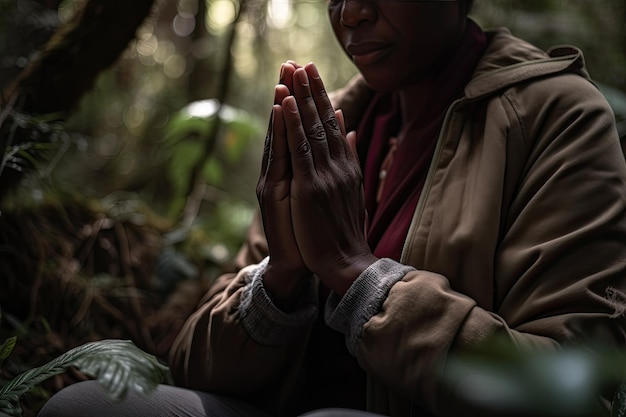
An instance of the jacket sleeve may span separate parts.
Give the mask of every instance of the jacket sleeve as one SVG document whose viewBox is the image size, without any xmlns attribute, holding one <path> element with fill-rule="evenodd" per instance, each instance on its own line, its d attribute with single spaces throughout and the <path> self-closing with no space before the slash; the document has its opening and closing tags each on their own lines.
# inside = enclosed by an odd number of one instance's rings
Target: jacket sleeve
<svg viewBox="0 0 626 417">
<path fill-rule="evenodd" d="M 324 314 L 329 325 L 345 333 L 348 344 L 365 370 L 379 383 L 438 414 L 449 406 L 450 394 L 440 382 L 441 371 L 450 352 L 474 348 L 496 333 L 503 334 L 514 346 L 556 350 L 568 343 L 598 344 L 604 348 L 623 347 L 626 340 L 624 313 L 626 302 L 626 166 L 620 149 L 611 110 L 592 84 L 574 74 L 536 83 L 526 89 L 535 89 L 504 98 L 521 127 L 525 151 L 512 197 L 504 204 L 502 224 L 497 241 L 481 263 L 487 280 L 484 291 L 493 291 L 493 303 L 487 307 L 450 286 L 456 277 L 403 266 L 391 260 L 380 260 L 362 275 L 342 299 L 330 297 Z M 447 259 L 442 262 L 463 264 L 463 259 Z M 459 271 L 481 278 L 475 271 Z M 369 298 L 369 309 L 359 302 Z"/>
<path fill-rule="evenodd" d="M 305 291 L 294 312 L 287 314 L 275 307 L 262 285 L 262 274 L 267 263 L 267 250 L 260 219 L 258 214 L 249 229 L 247 240 L 238 255 L 236 261 L 238 272 L 221 276 L 202 300 L 198 309 L 187 321 L 173 345 L 170 356 L 170 365 L 175 383 L 180 386 L 227 395 L 242 399 L 271 412 L 278 412 L 288 400 L 287 396 L 298 377 L 309 329 L 317 315 L 317 292 L 315 283 L 312 278 L 309 290 Z"/>
</svg>

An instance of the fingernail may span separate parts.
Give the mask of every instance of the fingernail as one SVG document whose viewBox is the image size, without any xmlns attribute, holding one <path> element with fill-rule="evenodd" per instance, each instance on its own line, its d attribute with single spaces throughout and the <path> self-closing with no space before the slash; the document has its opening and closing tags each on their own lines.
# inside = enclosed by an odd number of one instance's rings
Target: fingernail
<svg viewBox="0 0 626 417">
<path fill-rule="evenodd" d="M 290 111 L 294 113 L 297 113 L 297 106 L 294 98 L 292 97 L 294 96 L 289 96 L 288 98 L 287 96 L 283 102 L 283 105 Z"/>
<path fill-rule="evenodd" d="M 303 86 L 307 86 L 308 84 L 308 76 L 305 70 L 301 69 L 300 69 L 296 72 L 298 72 L 298 75 L 300 82 Z"/>
<path fill-rule="evenodd" d="M 343 125 L 344 123 L 343 111 L 341 109 L 337 109 L 335 112 L 335 116 L 339 122 Z"/>
<path fill-rule="evenodd" d="M 281 64 L 280 70 L 279 81 L 280 82 L 282 83 L 284 79 L 284 71 L 285 64 Z"/>
<path fill-rule="evenodd" d="M 319 71 L 314 63 L 310 63 L 308 67 L 312 78 L 317 80 L 320 79 Z"/>
</svg>

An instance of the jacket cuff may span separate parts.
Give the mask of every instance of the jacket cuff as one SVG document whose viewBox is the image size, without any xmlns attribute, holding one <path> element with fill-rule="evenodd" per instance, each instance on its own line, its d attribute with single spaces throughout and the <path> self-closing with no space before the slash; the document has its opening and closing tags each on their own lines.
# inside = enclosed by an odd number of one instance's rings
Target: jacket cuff
<svg viewBox="0 0 626 417">
<path fill-rule="evenodd" d="M 343 297 L 333 293 L 328 297 L 325 308 L 325 322 L 332 328 L 344 334 L 346 338 L 346 342 L 349 352 L 354 355 L 364 324 L 379 312 L 392 286 L 399 281 L 409 272 L 416 269 L 402 264 L 390 259 L 384 258 L 377 261 L 365 270 L 355 281 Z"/>
<path fill-rule="evenodd" d="M 313 324 L 317 316 L 318 310 L 318 303 L 314 280 L 311 280 L 309 289 L 304 290 L 299 308 L 293 312 L 289 313 L 284 312 L 274 305 L 263 285 L 263 275 L 270 259 L 267 257 L 247 274 L 240 301 L 239 310 L 242 325 L 250 337 L 257 342 L 269 346 L 282 346 L 288 344 L 300 335 L 303 329 Z"/>
</svg>

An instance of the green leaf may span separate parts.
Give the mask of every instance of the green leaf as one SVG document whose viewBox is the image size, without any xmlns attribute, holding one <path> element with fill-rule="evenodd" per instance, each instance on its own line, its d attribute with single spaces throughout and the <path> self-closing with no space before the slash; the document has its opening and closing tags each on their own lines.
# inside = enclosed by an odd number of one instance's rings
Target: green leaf
<svg viewBox="0 0 626 417">
<path fill-rule="evenodd" d="M 223 168 L 221 162 L 216 158 L 209 158 L 206 162 L 203 167 L 203 175 L 205 180 L 209 183 L 218 185 L 222 183 L 224 176 Z"/>
<path fill-rule="evenodd" d="M 0 344 L 0 366 L 1 368 L 3 362 L 11 353 L 15 346 L 17 338 L 18 337 L 14 336 L 5 341 L 1 346 Z"/>
<path fill-rule="evenodd" d="M 76 366 L 84 373 L 97 379 L 114 399 L 119 400 L 125 398 L 130 389 L 144 395 L 153 391 L 163 379 L 168 368 L 159 363 L 157 359 L 136 347 L 131 341 L 121 340 L 103 340 L 85 344 L 69 351 L 40 367 L 29 370 L 19 375 L 0 388 L 0 411 L 13 416 L 21 416 L 21 409 L 19 402 L 19 397 L 40 383 L 52 376 L 62 373 L 71 366 Z"/>
<path fill-rule="evenodd" d="M 176 145 L 176 147 L 172 148 L 171 158 L 167 170 L 167 175 L 176 195 L 183 195 L 187 190 L 188 183 L 191 175 L 191 169 L 197 162 L 202 152 L 202 144 L 198 142 L 183 142 Z"/>
</svg>

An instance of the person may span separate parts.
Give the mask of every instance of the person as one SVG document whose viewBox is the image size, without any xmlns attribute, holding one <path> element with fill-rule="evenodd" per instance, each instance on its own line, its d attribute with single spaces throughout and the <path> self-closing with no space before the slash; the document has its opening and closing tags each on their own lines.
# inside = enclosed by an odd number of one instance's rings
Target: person
<svg viewBox="0 0 626 417">
<path fill-rule="evenodd" d="M 329 0 L 328 11 L 334 34 L 360 73 L 344 89 L 328 94 L 314 64 L 283 63 L 268 130 L 257 191 L 260 208 L 237 259 L 237 270 L 219 278 L 185 325 L 172 349 L 171 366 L 177 387 L 162 385 L 153 397 L 104 406 L 106 400 L 92 382 L 73 385 L 58 393 L 45 406 L 40 416 L 100 415 L 146 415 L 291 416 L 319 410 L 320 415 L 363 416 L 368 412 L 393 416 L 469 415 L 453 389 L 442 382 L 441 373 L 452 354 L 470 351 L 498 334 L 515 346 L 551 351 L 572 344 L 589 344 L 591 339 L 608 347 L 623 348 L 626 334 L 623 314 L 626 286 L 626 169 L 610 107 L 588 76 L 580 50 L 563 46 L 545 52 L 514 36 L 506 29 L 484 30 L 468 17 L 472 1 Z M 608 411 L 604 400 L 599 414 Z"/>
</svg>

